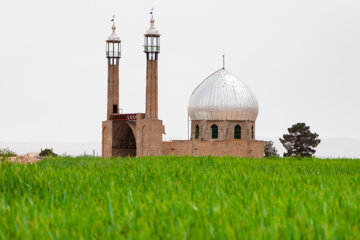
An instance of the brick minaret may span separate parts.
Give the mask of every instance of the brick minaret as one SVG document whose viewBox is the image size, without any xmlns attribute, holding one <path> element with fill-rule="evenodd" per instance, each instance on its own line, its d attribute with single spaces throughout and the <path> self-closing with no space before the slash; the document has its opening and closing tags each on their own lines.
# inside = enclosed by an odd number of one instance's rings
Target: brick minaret
<svg viewBox="0 0 360 240">
<path fill-rule="evenodd" d="M 146 70 L 146 104 L 145 119 L 137 119 L 136 126 L 136 134 L 137 156 L 158 156 L 162 155 L 162 134 L 164 134 L 164 127 L 161 120 L 158 119 L 158 56 L 160 52 L 160 34 L 155 28 L 154 23 L 155 21 L 152 15 L 150 22 L 150 28 L 146 31 L 144 41 L 144 51 L 146 54 L 147 63 Z"/>
<path fill-rule="evenodd" d="M 158 55 L 160 52 L 160 35 L 155 28 L 154 23 L 155 21 L 153 16 L 150 21 L 150 27 L 147 31 L 145 35 L 144 42 L 144 51 L 146 54 L 147 61 L 146 74 L 146 106 L 145 119 L 158 119 Z"/>
<path fill-rule="evenodd" d="M 112 33 L 106 42 L 106 55 L 108 62 L 108 80 L 107 103 L 107 120 L 110 120 L 111 114 L 118 114 L 119 104 L 119 62 L 121 55 L 121 43 L 120 39 L 116 34 L 116 28 L 113 17 Z"/>
</svg>

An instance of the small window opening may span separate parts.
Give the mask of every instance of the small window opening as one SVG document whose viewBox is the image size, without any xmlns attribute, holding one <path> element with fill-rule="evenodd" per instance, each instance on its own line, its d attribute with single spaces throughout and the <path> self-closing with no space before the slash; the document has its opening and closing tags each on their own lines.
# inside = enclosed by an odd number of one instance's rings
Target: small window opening
<svg viewBox="0 0 360 240">
<path fill-rule="evenodd" d="M 237 139 L 241 139 L 241 126 L 240 125 L 236 125 L 234 129 L 234 138 Z"/>
<path fill-rule="evenodd" d="M 251 129 L 251 138 L 254 139 L 254 126 L 252 124 Z"/>
<path fill-rule="evenodd" d="M 218 126 L 214 124 L 214 125 L 211 126 L 212 132 L 212 139 L 217 139 L 218 137 Z"/>
<path fill-rule="evenodd" d="M 113 113 L 116 114 L 118 113 L 118 108 L 116 104 L 114 105 L 113 106 Z"/>
<path fill-rule="evenodd" d="M 196 125 L 195 130 L 195 138 L 198 139 L 199 137 L 199 127 L 200 126 Z"/>
</svg>

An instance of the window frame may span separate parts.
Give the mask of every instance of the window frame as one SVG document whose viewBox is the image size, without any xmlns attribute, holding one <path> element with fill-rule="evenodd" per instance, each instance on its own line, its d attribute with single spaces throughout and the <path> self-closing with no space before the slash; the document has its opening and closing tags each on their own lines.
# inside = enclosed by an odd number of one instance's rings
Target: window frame
<svg viewBox="0 0 360 240">
<path fill-rule="evenodd" d="M 195 139 L 198 139 L 199 138 L 200 128 L 198 124 L 195 126 Z"/>
<path fill-rule="evenodd" d="M 242 130 L 240 125 L 238 123 L 234 128 L 234 139 L 241 139 L 241 130 Z"/>
<path fill-rule="evenodd" d="M 211 127 L 211 138 L 214 139 L 218 139 L 218 126 L 215 124 L 214 123 Z"/>
</svg>

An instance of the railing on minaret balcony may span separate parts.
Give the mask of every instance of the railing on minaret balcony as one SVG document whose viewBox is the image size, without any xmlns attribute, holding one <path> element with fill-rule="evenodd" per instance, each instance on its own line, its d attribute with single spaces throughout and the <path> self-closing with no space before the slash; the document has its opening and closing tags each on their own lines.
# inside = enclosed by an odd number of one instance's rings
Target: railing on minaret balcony
<svg viewBox="0 0 360 240">
<path fill-rule="evenodd" d="M 110 120 L 117 121 L 135 121 L 136 119 L 136 114 L 112 114 L 110 118 Z"/>
<path fill-rule="evenodd" d="M 106 56 L 108 60 L 108 64 L 111 65 L 117 65 L 119 64 L 119 60 L 121 57 L 121 41 L 117 41 L 107 40 L 106 43 Z"/>
<path fill-rule="evenodd" d="M 148 61 L 149 60 L 158 60 L 158 55 L 160 52 L 160 35 L 158 34 L 145 34 L 144 43 L 144 52 L 146 53 Z"/>
</svg>

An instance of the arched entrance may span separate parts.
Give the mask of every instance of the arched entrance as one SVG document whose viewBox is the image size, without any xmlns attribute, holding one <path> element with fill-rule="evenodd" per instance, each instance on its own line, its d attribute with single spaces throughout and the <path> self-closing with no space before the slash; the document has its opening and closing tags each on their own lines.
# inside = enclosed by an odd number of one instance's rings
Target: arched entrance
<svg viewBox="0 0 360 240">
<path fill-rule="evenodd" d="M 114 130 L 113 139 L 112 152 L 112 156 L 136 156 L 136 143 L 135 136 L 132 129 L 126 121 L 115 121 L 113 127 L 113 132 Z"/>
</svg>

